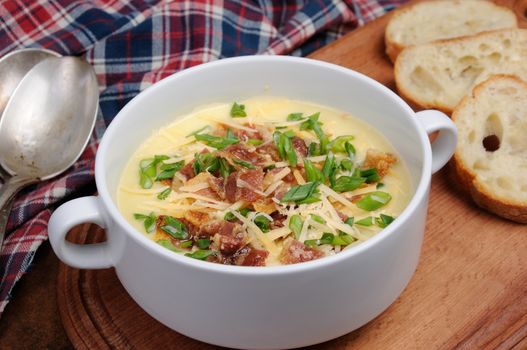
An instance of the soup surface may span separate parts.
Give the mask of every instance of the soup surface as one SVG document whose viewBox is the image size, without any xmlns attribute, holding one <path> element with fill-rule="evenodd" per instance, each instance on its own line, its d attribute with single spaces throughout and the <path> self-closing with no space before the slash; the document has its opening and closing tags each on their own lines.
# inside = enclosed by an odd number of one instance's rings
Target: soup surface
<svg viewBox="0 0 527 350">
<path fill-rule="evenodd" d="M 341 111 L 306 102 L 273 97 L 255 97 L 238 103 L 211 105 L 198 109 L 156 132 L 142 144 L 129 161 L 121 177 L 118 193 L 118 205 L 125 218 L 138 230 L 165 248 L 193 258 L 230 265 L 263 266 L 298 263 L 333 255 L 369 239 L 395 220 L 409 202 L 412 191 L 407 170 L 393 148 L 381 134 L 368 124 Z"/>
</svg>

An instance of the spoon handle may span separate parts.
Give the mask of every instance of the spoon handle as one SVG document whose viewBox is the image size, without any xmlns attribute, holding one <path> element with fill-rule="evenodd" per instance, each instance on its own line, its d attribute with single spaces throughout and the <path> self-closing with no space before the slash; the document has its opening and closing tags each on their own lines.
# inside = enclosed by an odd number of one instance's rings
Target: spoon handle
<svg viewBox="0 0 527 350">
<path fill-rule="evenodd" d="M 14 176 L 6 179 L 4 184 L 0 189 L 0 251 L 1 251 L 8 220 L 12 207 L 15 195 L 24 187 L 30 184 L 40 181 L 36 178 L 27 178 Z"/>
</svg>

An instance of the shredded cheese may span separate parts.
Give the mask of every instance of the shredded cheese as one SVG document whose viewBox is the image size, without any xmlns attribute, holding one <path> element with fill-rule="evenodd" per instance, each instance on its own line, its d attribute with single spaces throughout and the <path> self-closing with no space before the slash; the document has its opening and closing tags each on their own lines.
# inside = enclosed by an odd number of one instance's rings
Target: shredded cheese
<svg viewBox="0 0 527 350">
<path fill-rule="evenodd" d="M 267 238 L 268 238 L 273 241 L 277 239 L 282 238 L 288 235 L 292 231 L 286 226 L 280 228 L 272 230 L 266 233 Z"/>
<path fill-rule="evenodd" d="M 274 163 L 276 169 L 277 168 L 282 168 L 287 167 L 288 169 L 289 163 L 282 161 L 283 162 L 278 162 Z"/>
<path fill-rule="evenodd" d="M 209 202 L 219 204 L 223 204 L 227 206 L 229 205 L 221 201 L 216 200 L 209 197 L 204 196 L 194 193 L 186 192 L 181 193 L 173 194 L 172 199 L 191 198 L 198 199 Z"/>
<path fill-rule="evenodd" d="M 275 191 L 283 182 L 284 181 L 279 180 L 278 181 L 270 185 L 264 193 L 264 197 L 267 197 Z"/>
<path fill-rule="evenodd" d="M 323 155 L 325 156 L 319 156 L 309 157 L 305 158 L 312 162 L 314 163 L 321 162 L 325 161 L 327 156 Z"/>
<path fill-rule="evenodd" d="M 184 192 L 197 192 L 197 191 L 209 188 L 209 184 L 205 182 L 204 182 L 193 185 L 188 185 L 179 187 L 178 190 Z"/>
<path fill-rule="evenodd" d="M 278 247 L 274 243 L 274 242 L 267 237 L 254 222 L 249 220 L 236 211 L 230 211 L 234 216 L 247 226 L 248 232 L 254 235 L 257 240 L 261 242 L 266 249 L 272 254 L 277 255 L 279 252 Z"/>
<path fill-rule="evenodd" d="M 237 129 L 244 130 L 249 132 L 253 132 L 254 133 L 258 131 L 255 129 L 243 126 L 243 125 L 225 120 L 219 120 L 212 117 L 208 117 L 204 118 L 214 122 L 232 127 Z"/>
<path fill-rule="evenodd" d="M 298 184 L 301 185 L 305 184 L 306 182 L 300 173 L 296 168 L 293 172 L 293 174 Z"/>
<path fill-rule="evenodd" d="M 355 208 L 352 202 L 351 202 L 347 199 L 341 195 L 331 189 L 327 186 L 323 184 L 320 184 L 318 188 L 327 195 L 330 196 L 336 200 L 340 202 L 347 207 L 348 207 L 353 210 Z"/>
<path fill-rule="evenodd" d="M 310 223 L 311 225 L 311 220 L 308 218 L 306 218 L 303 223 L 302 229 L 298 239 L 300 242 L 304 242 L 307 238 L 308 230 Z"/>
<path fill-rule="evenodd" d="M 226 205 L 224 204 L 216 204 L 198 200 L 191 205 L 196 206 L 211 208 L 219 210 L 222 210 L 226 208 Z"/>
</svg>

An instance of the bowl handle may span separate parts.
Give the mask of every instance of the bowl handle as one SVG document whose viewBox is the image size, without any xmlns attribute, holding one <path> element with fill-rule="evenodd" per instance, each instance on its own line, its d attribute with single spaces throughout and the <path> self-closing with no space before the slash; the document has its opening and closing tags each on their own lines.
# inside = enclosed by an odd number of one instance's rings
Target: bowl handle
<svg viewBox="0 0 527 350">
<path fill-rule="evenodd" d="M 107 268 L 113 266 L 108 242 L 82 245 L 73 243 L 66 241 L 66 235 L 70 229 L 79 224 L 86 223 L 94 223 L 104 228 L 106 226 L 102 217 L 98 198 L 94 196 L 88 196 L 75 199 L 65 203 L 55 210 L 49 221 L 48 226 L 49 239 L 53 249 L 60 260 L 69 265 L 76 268 L 93 269 Z"/>
<path fill-rule="evenodd" d="M 427 134 L 431 134 L 439 130 L 439 134 L 432 144 L 432 173 L 436 172 L 442 168 L 454 154 L 457 143 L 458 134 L 456 126 L 446 114 L 436 110 L 425 110 L 416 113 L 417 119 L 424 128 Z"/>
</svg>

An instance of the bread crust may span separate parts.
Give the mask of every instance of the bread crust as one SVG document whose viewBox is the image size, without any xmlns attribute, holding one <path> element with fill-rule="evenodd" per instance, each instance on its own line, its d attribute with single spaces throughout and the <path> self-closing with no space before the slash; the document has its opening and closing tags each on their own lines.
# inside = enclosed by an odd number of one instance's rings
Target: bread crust
<svg viewBox="0 0 527 350">
<path fill-rule="evenodd" d="M 444 3 L 444 0 L 428 0 L 404 6 L 394 10 L 393 14 L 388 23 L 385 32 L 385 51 L 392 63 L 395 63 L 398 56 L 404 49 L 411 46 L 407 46 L 393 38 L 393 30 L 390 28 L 395 25 L 396 21 L 401 17 L 405 15 L 409 12 L 414 11 L 416 7 L 427 6 L 431 3 Z M 508 7 L 497 4 L 491 1 L 488 1 L 488 5 L 495 8 L 499 11 L 506 11 L 511 13 L 512 17 L 515 21 L 515 27 L 518 28 L 518 20 L 514 14 Z M 454 3 L 460 3 L 462 0 L 453 0 Z M 471 35 L 474 35 L 484 32 L 483 31 Z M 448 39 L 437 39 L 440 40 L 450 40 Z M 472 36 L 470 35 L 464 35 L 467 36 Z"/>
<path fill-rule="evenodd" d="M 478 181 L 476 173 L 466 166 L 466 164 L 460 159 L 459 146 L 449 164 L 448 170 L 450 175 L 471 198 L 480 207 L 503 218 L 520 223 L 527 223 L 527 202 L 521 202 L 506 198 L 500 197 L 488 190 Z M 502 79 L 513 79 L 517 83 L 524 86 L 527 91 L 527 83 L 515 76 L 507 75 L 495 75 L 476 86 L 470 95 L 464 97 L 455 109 L 452 115 L 452 120 L 456 123 L 458 116 L 472 99 L 476 98 L 479 93 L 489 85 Z"/>
</svg>

